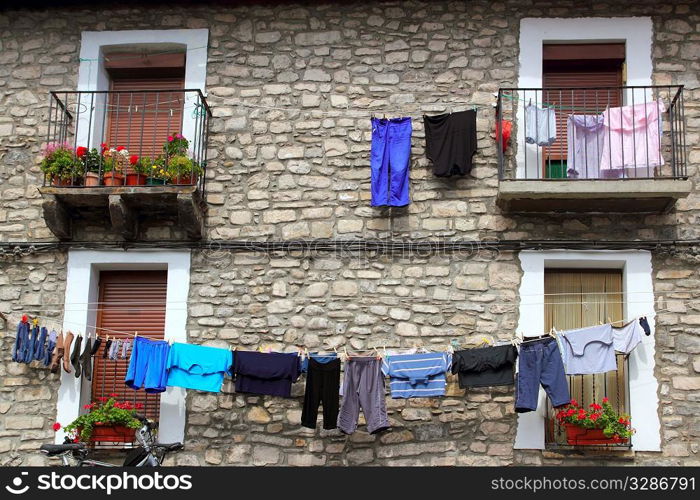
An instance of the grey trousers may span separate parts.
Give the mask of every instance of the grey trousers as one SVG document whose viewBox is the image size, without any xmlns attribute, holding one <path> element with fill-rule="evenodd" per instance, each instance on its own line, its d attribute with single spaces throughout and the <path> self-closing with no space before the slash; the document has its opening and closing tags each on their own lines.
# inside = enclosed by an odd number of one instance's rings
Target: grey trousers
<svg viewBox="0 0 700 500">
<path fill-rule="evenodd" d="M 375 433 L 389 427 L 385 398 L 384 376 L 381 370 L 381 360 L 374 357 L 351 357 L 345 365 L 345 373 L 343 387 L 343 398 L 338 417 L 338 427 L 344 434 L 351 434 L 356 430 L 360 409 L 364 412 L 368 433 Z"/>
</svg>

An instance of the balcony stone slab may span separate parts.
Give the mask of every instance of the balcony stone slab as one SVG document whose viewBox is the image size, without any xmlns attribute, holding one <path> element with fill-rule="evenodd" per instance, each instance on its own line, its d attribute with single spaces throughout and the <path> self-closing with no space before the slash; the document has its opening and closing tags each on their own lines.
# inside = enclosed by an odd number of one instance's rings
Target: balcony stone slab
<svg viewBox="0 0 700 500">
<path fill-rule="evenodd" d="M 140 224 L 146 219 L 150 221 L 175 221 L 185 232 L 189 239 L 198 240 L 203 237 L 206 206 L 198 186 L 191 186 L 164 185 L 166 186 L 69 187 L 46 186 L 39 189 L 43 198 L 44 218 L 50 230 L 61 240 L 71 240 L 73 236 L 73 226 L 83 221 L 102 222 L 109 226 L 125 240 L 133 240 L 138 237 Z"/>
<path fill-rule="evenodd" d="M 550 213 L 554 212 L 591 213 L 665 213 L 672 209 L 678 199 L 687 197 L 692 190 L 692 181 L 683 179 L 640 179 L 608 180 L 500 180 L 497 201 L 499 206 L 505 213 Z"/>
</svg>

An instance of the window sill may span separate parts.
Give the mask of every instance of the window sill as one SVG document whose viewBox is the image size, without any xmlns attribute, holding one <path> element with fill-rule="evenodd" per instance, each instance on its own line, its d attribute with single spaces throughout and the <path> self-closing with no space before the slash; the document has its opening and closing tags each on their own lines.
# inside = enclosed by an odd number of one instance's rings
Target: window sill
<svg viewBox="0 0 700 500">
<path fill-rule="evenodd" d="M 542 452 L 543 458 L 552 459 L 572 459 L 597 460 L 607 458 L 612 458 L 618 460 L 624 460 L 633 461 L 635 458 L 635 451 L 628 447 L 622 447 L 614 448 L 598 446 L 580 446 L 578 447 L 573 446 L 569 447 L 547 447 Z"/>
</svg>

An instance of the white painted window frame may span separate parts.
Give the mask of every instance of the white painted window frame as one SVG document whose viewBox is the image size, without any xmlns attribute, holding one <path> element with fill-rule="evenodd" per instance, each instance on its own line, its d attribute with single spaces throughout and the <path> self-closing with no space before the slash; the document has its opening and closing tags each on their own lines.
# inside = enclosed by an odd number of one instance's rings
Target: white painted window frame
<svg viewBox="0 0 700 500">
<path fill-rule="evenodd" d="M 652 332 L 651 336 L 643 336 L 642 342 L 629 356 L 629 397 L 632 425 L 637 431 L 632 438 L 632 446 L 634 451 L 660 451 L 661 441 L 659 413 L 658 382 L 654 376 L 655 360 L 655 321 L 651 253 L 647 251 L 575 251 L 560 250 L 556 251 L 522 251 L 519 256 L 523 273 L 519 294 L 521 298 L 517 331 L 527 336 L 541 335 L 545 328 L 544 295 L 544 270 L 560 267 L 569 268 L 610 268 L 623 270 L 623 288 L 625 300 L 623 311 L 625 319 L 646 315 Z M 540 389 L 537 411 L 519 414 L 514 449 L 545 449 L 545 414 L 546 396 L 544 390 Z"/>
<path fill-rule="evenodd" d="M 78 85 L 78 91 L 109 90 L 110 80 L 104 65 L 104 49 L 114 49 L 122 46 L 131 47 L 138 46 L 143 48 L 153 45 L 181 48 L 186 51 L 185 89 L 199 89 L 205 94 L 207 67 L 208 39 L 209 29 L 175 29 L 167 30 L 82 31 Z M 97 94 L 93 103 L 90 95 L 85 95 L 80 98 L 81 109 L 88 109 L 92 103 L 93 113 L 80 113 L 77 126 L 77 145 L 86 145 L 91 144 L 94 148 L 102 142 L 103 113 L 96 111 L 104 109 L 106 102 L 106 96 Z M 191 113 L 184 112 L 183 117 L 182 135 L 191 140 L 195 137 L 197 118 Z M 192 107 L 195 101 L 195 96 L 187 95 L 184 105 Z M 91 127 L 92 137 L 87 134 Z"/>
<path fill-rule="evenodd" d="M 165 340 L 177 342 L 187 342 L 187 306 L 190 278 L 190 250 L 153 249 L 145 251 L 95 250 L 70 250 L 68 254 L 63 330 L 86 333 L 87 327 L 95 325 L 97 313 L 95 305 L 99 296 L 99 272 L 103 270 L 167 270 L 166 312 L 165 317 Z M 169 386 L 160 399 L 159 442 L 175 442 L 184 440 L 186 409 L 186 390 Z M 57 410 L 57 421 L 64 426 L 70 423 L 80 414 L 82 406 L 90 401 L 91 383 L 61 369 L 61 382 L 58 393 Z M 56 433 L 55 442 L 62 443 L 65 435 L 61 430 Z"/>
<path fill-rule="evenodd" d="M 519 73 L 518 88 L 543 88 L 543 43 L 605 43 L 624 42 L 626 46 L 626 86 L 652 86 L 652 47 L 653 25 L 651 17 L 623 17 L 621 18 L 523 18 L 520 23 L 519 56 Z M 540 177 L 537 149 L 537 145 L 525 143 L 525 127 L 516 127 L 518 144 L 516 178 L 523 179 L 536 179 Z M 624 97 L 625 102 L 641 102 L 652 99 L 651 93 L 638 88 L 634 93 L 634 101 L 629 90 Z M 524 106 L 517 106 L 516 123 L 524 123 Z"/>
</svg>

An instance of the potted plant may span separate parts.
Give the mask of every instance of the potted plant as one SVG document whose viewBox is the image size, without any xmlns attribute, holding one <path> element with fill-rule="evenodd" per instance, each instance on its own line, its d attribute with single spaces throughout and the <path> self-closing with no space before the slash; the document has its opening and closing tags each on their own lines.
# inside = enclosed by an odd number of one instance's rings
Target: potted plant
<svg viewBox="0 0 700 500">
<path fill-rule="evenodd" d="M 46 177 L 54 186 L 69 186 L 75 184 L 79 178 L 82 178 L 83 172 L 82 163 L 71 147 L 67 144 L 50 143 L 46 145 L 43 151 L 43 157 L 40 164 L 40 168 Z"/>
<path fill-rule="evenodd" d="M 124 184 L 124 176 L 123 174 L 128 165 L 129 159 L 129 152 L 123 145 L 116 148 L 107 148 L 103 143 L 103 156 L 105 161 L 104 166 L 104 175 L 103 177 L 105 186 L 120 186 Z"/>
<path fill-rule="evenodd" d="M 168 137 L 166 142 L 163 147 L 164 154 L 169 157 L 178 155 L 187 156 L 188 152 L 189 145 L 189 141 L 183 136 L 179 133 L 173 133 Z"/>
<path fill-rule="evenodd" d="M 586 409 L 579 405 L 577 401 L 572 400 L 569 405 L 557 412 L 556 417 L 559 423 L 565 427 L 567 435 L 567 443 L 573 445 L 587 445 L 618 444 L 627 443 L 634 432 L 632 428 L 629 415 L 617 414 L 607 398 L 603 398 L 601 404 L 593 403 Z"/>
<path fill-rule="evenodd" d="M 131 155 L 129 158 L 129 167 L 126 176 L 126 184 L 132 186 L 145 185 L 150 168 L 153 164 L 153 160 L 148 157 L 140 157 L 136 155 Z"/>
<path fill-rule="evenodd" d="M 83 406 L 89 412 L 81 415 L 63 429 L 66 433 L 73 434 L 77 440 L 84 442 L 106 441 L 111 442 L 133 442 L 136 430 L 141 426 L 141 422 L 135 417 L 136 410 L 143 406 L 139 404 L 134 405 L 128 401 L 120 402 L 116 400 L 116 394 L 110 394 L 110 398 L 104 397 L 98 398 L 98 402 Z"/>
<path fill-rule="evenodd" d="M 199 176 L 202 172 L 202 168 L 193 160 L 184 155 L 179 154 L 169 158 L 167 168 L 171 183 L 178 185 L 186 185 L 195 184 Z"/>
<path fill-rule="evenodd" d="M 152 163 L 148 172 L 147 185 L 165 185 L 169 177 L 168 176 L 168 172 L 166 168 L 164 156 L 158 156 Z"/>
<path fill-rule="evenodd" d="M 103 162 L 102 156 L 95 148 L 89 149 L 81 146 L 76 149 L 76 156 L 82 161 L 85 174 L 84 181 L 85 186 L 100 186 L 100 175 L 99 177 L 100 168 Z"/>
</svg>

